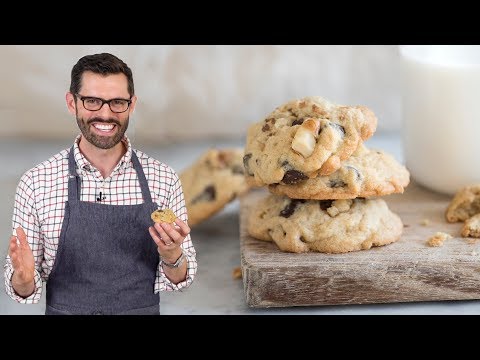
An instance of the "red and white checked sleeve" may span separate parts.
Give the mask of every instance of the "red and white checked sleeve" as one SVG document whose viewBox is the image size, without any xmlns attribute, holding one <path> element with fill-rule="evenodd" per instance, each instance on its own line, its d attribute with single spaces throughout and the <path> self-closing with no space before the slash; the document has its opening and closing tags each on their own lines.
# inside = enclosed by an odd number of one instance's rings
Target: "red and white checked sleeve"
<svg viewBox="0 0 480 360">
<path fill-rule="evenodd" d="M 190 234 L 188 234 L 185 238 L 181 246 L 186 256 L 187 264 L 187 274 L 185 280 L 177 284 L 172 283 L 166 276 L 160 262 L 157 270 L 157 274 L 154 291 L 156 293 L 160 291 L 176 291 L 188 287 L 193 282 L 197 269 L 196 252 L 193 245 Z M 169 207 L 181 220 L 188 224 L 188 217 L 182 188 L 180 180 L 177 174 L 174 171 L 173 176 L 173 184 L 171 190 L 169 201 Z"/>
<path fill-rule="evenodd" d="M 42 270 L 41 266 L 43 258 L 43 241 L 41 235 L 39 221 L 35 209 L 35 195 L 31 177 L 27 171 L 21 178 L 16 191 L 14 205 L 12 224 L 12 234 L 16 236 L 16 227 L 22 227 L 26 234 L 27 241 L 33 253 L 35 262 L 35 271 L 34 275 L 35 287 L 33 294 L 26 298 L 21 297 L 14 291 L 11 280 L 13 275 L 14 270 L 8 254 L 4 268 L 5 282 L 6 292 L 11 298 L 20 303 L 29 304 L 38 303 L 41 297 L 43 284 L 41 276 Z"/>
</svg>

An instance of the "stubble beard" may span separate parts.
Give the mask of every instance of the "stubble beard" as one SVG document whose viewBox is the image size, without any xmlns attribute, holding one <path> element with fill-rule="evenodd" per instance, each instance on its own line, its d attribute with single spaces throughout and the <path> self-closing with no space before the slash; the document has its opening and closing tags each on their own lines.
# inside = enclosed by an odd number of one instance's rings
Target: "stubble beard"
<svg viewBox="0 0 480 360">
<path fill-rule="evenodd" d="M 123 139 L 129 124 L 129 117 L 127 117 L 123 125 L 119 121 L 115 119 L 109 119 L 105 120 L 100 118 L 94 118 L 87 120 L 80 118 L 77 113 L 76 120 L 77 118 L 77 124 L 83 135 L 86 140 L 93 145 L 101 149 L 108 149 L 112 148 L 116 145 Z M 94 133 L 90 130 L 93 122 L 106 123 L 104 124 L 112 123 L 116 125 L 117 131 L 113 137 L 109 136 L 100 136 Z"/>
</svg>

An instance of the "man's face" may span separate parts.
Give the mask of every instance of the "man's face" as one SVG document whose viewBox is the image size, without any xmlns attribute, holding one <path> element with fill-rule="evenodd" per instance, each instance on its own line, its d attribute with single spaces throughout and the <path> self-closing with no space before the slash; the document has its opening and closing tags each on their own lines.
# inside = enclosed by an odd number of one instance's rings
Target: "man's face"
<svg viewBox="0 0 480 360">
<path fill-rule="evenodd" d="M 76 107 L 75 112 L 78 125 L 83 135 L 88 142 L 101 149 L 108 149 L 112 148 L 122 140 L 129 124 L 129 116 L 134 106 L 134 100 L 126 112 L 118 113 L 113 112 L 108 104 L 105 102 L 99 110 L 93 111 L 86 109 L 80 97 L 92 97 L 106 100 L 115 99 L 130 99 L 128 88 L 127 79 L 124 74 L 117 74 L 104 76 L 90 72 L 85 72 L 82 77 L 82 85 L 75 103 Z M 87 102 L 92 100 L 85 100 L 85 105 L 89 106 Z M 111 104 L 113 109 L 115 104 Z"/>
</svg>

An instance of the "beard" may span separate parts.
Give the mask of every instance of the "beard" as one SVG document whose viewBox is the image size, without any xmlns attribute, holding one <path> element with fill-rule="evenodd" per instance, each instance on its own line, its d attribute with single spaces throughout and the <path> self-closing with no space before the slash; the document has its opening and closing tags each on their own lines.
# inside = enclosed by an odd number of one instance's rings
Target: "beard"
<svg viewBox="0 0 480 360">
<path fill-rule="evenodd" d="M 123 125 L 116 119 L 109 119 L 105 120 L 97 117 L 87 120 L 80 118 L 77 112 L 77 124 L 83 135 L 88 142 L 97 147 L 103 149 L 108 149 L 112 148 L 116 145 L 122 140 L 127 129 L 129 124 L 129 117 L 127 117 Z M 93 122 L 108 124 L 115 124 L 117 128 L 117 131 L 113 137 L 109 136 L 104 136 L 98 135 L 94 133 L 90 130 Z"/>
</svg>

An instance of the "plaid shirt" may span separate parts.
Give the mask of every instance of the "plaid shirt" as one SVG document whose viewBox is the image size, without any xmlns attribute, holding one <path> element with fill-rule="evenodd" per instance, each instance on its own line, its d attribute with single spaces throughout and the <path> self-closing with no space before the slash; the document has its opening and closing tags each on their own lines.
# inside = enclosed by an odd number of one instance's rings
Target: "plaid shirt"
<svg viewBox="0 0 480 360">
<path fill-rule="evenodd" d="M 57 154 L 26 172 L 21 178 L 16 191 L 12 223 L 12 234 L 16 234 L 15 230 L 19 225 L 24 229 L 35 260 L 35 290 L 31 296 L 23 298 L 16 294 L 11 283 L 13 268 L 8 254 L 4 268 L 6 291 L 11 298 L 21 303 L 38 303 L 42 293 L 42 280 L 47 281 L 55 260 L 64 215 L 65 203 L 68 199 L 68 157 L 70 149 L 66 149 Z M 101 191 L 104 204 L 123 205 L 133 205 L 143 203 L 141 188 L 131 158 L 133 150 L 135 152 L 143 168 L 153 200 L 162 208 L 169 207 L 182 221 L 187 222 L 187 213 L 180 181 L 175 171 L 168 166 L 131 147 L 128 137 L 122 140 L 128 149 L 108 178 L 104 179 L 98 170 L 83 156 L 78 147 L 79 135 L 74 142 L 74 156 L 77 166 L 77 172 L 82 177 L 81 201 L 95 202 Z M 161 265 L 158 266 L 153 292 L 179 290 L 190 285 L 197 271 L 196 253 L 189 234 L 181 245 L 187 257 L 187 273 L 186 280 L 175 285 L 166 277 Z"/>
</svg>

